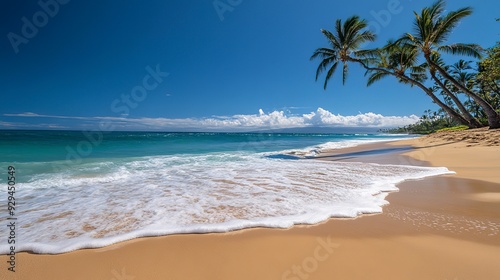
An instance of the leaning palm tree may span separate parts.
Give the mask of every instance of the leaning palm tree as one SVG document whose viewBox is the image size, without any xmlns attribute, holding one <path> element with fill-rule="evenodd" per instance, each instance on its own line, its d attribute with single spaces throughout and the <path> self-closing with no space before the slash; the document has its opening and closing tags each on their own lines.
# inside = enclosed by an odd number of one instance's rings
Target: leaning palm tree
<svg viewBox="0 0 500 280">
<path fill-rule="evenodd" d="M 431 6 L 423 9 L 420 14 L 415 13 L 415 30 L 414 34 L 407 33 L 400 40 L 413 45 L 419 49 L 423 54 L 428 64 L 434 67 L 441 75 L 464 93 L 469 96 L 482 107 L 488 117 L 490 128 L 500 128 L 500 115 L 486 100 L 463 85 L 451 76 L 444 68 L 432 61 L 431 55 L 443 52 L 452 54 L 472 56 L 476 58 L 480 58 L 483 50 L 479 45 L 458 43 L 449 45 L 445 44 L 449 36 L 462 19 L 468 16 L 472 13 L 472 8 L 468 7 L 464 8 L 444 14 L 445 10 L 445 0 L 439 0 Z"/>
<path fill-rule="evenodd" d="M 489 104 L 494 105 L 487 97 L 482 91 L 481 84 L 479 81 L 477 73 L 470 72 L 476 70 L 472 65 L 473 61 L 467 61 L 460 59 L 459 61 L 449 66 L 449 72 L 454 78 L 464 86 L 471 90 L 475 89 L 482 98 L 486 100 Z M 476 117 L 474 117 L 477 121 L 478 112 L 481 111 L 481 107 L 473 100 L 468 95 L 468 99 L 463 105 L 468 105 L 469 109 L 467 110 L 472 117 L 474 111 Z M 460 90 L 448 81 L 446 79 L 445 83 L 453 92 L 458 94 Z M 487 115 L 481 118 L 483 119 L 487 119 Z"/>
<path fill-rule="evenodd" d="M 356 62 L 363 51 L 359 49 L 363 43 L 375 41 L 376 36 L 373 32 L 366 30 L 367 24 L 366 20 L 361 19 L 357 16 L 352 16 L 343 23 L 340 19 L 337 20 L 335 26 L 335 32 L 331 32 L 327 30 L 321 29 L 321 31 L 327 39 L 330 45 L 328 48 L 318 48 L 311 57 L 311 60 L 318 58 L 321 58 L 322 60 L 317 69 L 316 74 L 316 79 L 317 81 L 322 72 L 328 69 L 324 84 L 325 91 L 329 82 L 340 63 L 342 66 L 342 78 L 344 85 L 348 74 L 348 62 Z"/>
<path fill-rule="evenodd" d="M 453 64 L 445 67 L 445 71 L 446 69 L 457 81 L 470 90 L 474 88 L 477 78 L 477 73 L 469 72 L 474 69 L 472 66 L 472 61 L 466 61 L 462 59 Z M 460 91 L 455 86 L 453 91 Z"/>
<path fill-rule="evenodd" d="M 316 71 L 316 81 L 324 71 L 328 69 L 324 84 L 324 89 L 326 89 L 329 81 L 333 76 L 340 62 L 343 68 L 343 83 L 345 83 L 348 72 L 348 62 L 359 64 L 367 70 L 371 75 L 368 82 L 368 85 L 387 76 L 395 76 L 400 82 L 418 86 L 439 106 L 445 111 L 456 121 L 462 124 L 469 125 L 469 123 L 459 114 L 436 97 L 432 90 L 422 84 L 425 74 L 425 70 L 422 66 L 418 67 L 413 65 L 416 63 L 418 53 L 417 48 L 408 45 L 399 52 L 394 52 L 395 48 L 401 47 L 402 45 L 395 47 L 390 44 L 382 50 L 359 50 L 360 46 L 364 43 L 374 41 L 376 36 L 371 32 L 366 30 L 367 24 L 366 20 L 362 20 L 357 16 L 352 16 L 343 23 L 340 19 L 336 21 L 335 32 L 331 32 L 323 29 L 321 31 L 329 41 L 330 48 L 318 48 L 311 57 L 312 60 L 318 57 L 322 59 Z M 368 65 L 376 63 L 379 67 L 372 67 Z M 409 76 L 405 73 L 407 69 L 411 69 Z"/>
<path fill-rule="evenodd" d="M 359 62 L 367 68 L 368 82 L 368 86 L 388 76 L 393 76 L 397 78 L 399 82 L 413 86 L 416 86 L 423 90 L 434 102 L 456 122 L 469 127 L 475 127 L 469 121 L 453 109 L 439 99 L 434 93 L 434 89 L 426 87 L 423 83 L 427 78 L 425 74 L 426 70 L 426 64 L 418 65 L 418 50 L 413 46 L 402 43 L 396 44 L 390 41 L 385 47 L 380 49 L 369 52 L 370 57 Z M 364 62 L 368 61 L 376 64 L 373 66 L 369 66 Z"/>
<path fill-rule="evenodd" d="M 428 66 L 431 77 L 434 81 L 441 89 L 443 94 L 450 98 L 457 106 L 457 107 L 463 116 L 469 123 L 469 128 L 479 128 L 483 126 L 477 119 L 473 117 L 471 113 L 467 110 L 465 106 L 455 94 L 449 88 L 449 81 L 447 80 L 442 81 L 438 76 L 436 68 L 432 65 L 426 65 Z M 468 69 L 469 65 L 464 62 L 465 61 L 461 61 L 450 67 L 452 69 L 450 72 L 456 73 L 457 69 Z M 445 69 L 449 68 L 444 65 L 444 61 L 436 54 L 432 54 L 431 58 L 435 63 L 439 65 Z M 464 84 L 467 82 L 459 81 Z M 459 72 L 462 74 L 465 72 Z"/>
</svg>

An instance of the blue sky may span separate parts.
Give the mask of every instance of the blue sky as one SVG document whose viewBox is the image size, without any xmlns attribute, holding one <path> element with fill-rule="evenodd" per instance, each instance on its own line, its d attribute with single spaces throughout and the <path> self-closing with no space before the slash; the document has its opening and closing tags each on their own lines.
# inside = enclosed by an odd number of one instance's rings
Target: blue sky
<svg viewBox="0 0 500 280">
<path fill-rule="evenodd" d="M 2 0 L 0 4 L 2 38 L 0 42 L 0 91 L 3 99 L 0 103 L 0 129 L 101 129 L 98 124 L 105 122 L 111 130 L 234 130 L 302 126 L 395 126 L 413 122 L 424 110 L 435 107 L 420 90 L 399 84 L 391 78 L 367 88 L 362 69 L 353 65 L 346 85 L 342 87 L 340 76 L 335 77 L 327 90 L 323 90 L 322 81 L 314 82 L 315 71 L 319 61 L 310 61 L 309 57 L 316 48 L 328 45 L 319 29 L 333 29 L 334 20 L 356 14 L 367 19 L 378 35 L 377 42 L 364 47 L 375 47 L 412 29 L 413 10 L 418 10 L 434 1 L 387 0 L 367 1 L 333 1 L 195 0 L 110 1 L 50 0 L 32 1 Z M 499 38 L 498 5 L 494 0 L 472 2 L 476 12 L 464 21 L 450 38 L 450 42 L 474 42 L 490 48 Z M 455 0 L 448 3 L 449 10 L 471 5 L 471 1 Z M 388 5 L 395 5 L 389 19 L 381 22 L 376 15 L 387 14 Z M 39 26 L 29 30 L 24 19 Z M 48 5 L 49 15 L 44 10 L 43 5 Z"/>
</svg>

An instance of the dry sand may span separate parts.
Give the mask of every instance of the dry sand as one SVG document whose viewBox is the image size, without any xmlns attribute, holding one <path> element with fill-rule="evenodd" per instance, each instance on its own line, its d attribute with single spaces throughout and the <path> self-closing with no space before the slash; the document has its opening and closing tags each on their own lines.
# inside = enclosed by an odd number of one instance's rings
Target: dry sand
<svg viewBox="0 0 500 280">
<path fill-rule="evenodd" d="M 483 129 L 477 129 L 473 130 L 449 132 L 438 133 L 423 137 L 413 141 L 406 142 L 402 141 L 396 145 L 408 144 L 418 148 L 407 154 L 413 158 L 424 161 L 428 161 L 432 166 L 445 166 L 456 171 L 458 177 L 500 183 L 500 129 L 493 130 Z"/>
<path fill-rule="evenodd" d="M 500 149 L 498 142 L 500 131 L 493 132 L 480 130 L 460 134 L 449 133 L 394 143 L 361 146 L 354 149 L 339 150 L 323 155 L 325 159 L 338 160 L 370 161 L 399 164 L 445 166 L 458 173 L 399 184 L 400 192 L 390 194 L 383 214 L 343 220 L 333 219 L 317 226 L 297 226 L 289 230 L 269 229 L 249 229 L 225 234 L 181 235 L 138 239 L 99 249 L 86 250 L 51 256 L 19 253 L 17 272 L 6 274 L 3 263 L 0 279 L 104 279 L 108 280 L 177 279 L 294 279 L 438 279 L 442 280 L 489 279 L 500 279 Z M 409 144 L 417 148 L 408 150 Z"/>
</svg>

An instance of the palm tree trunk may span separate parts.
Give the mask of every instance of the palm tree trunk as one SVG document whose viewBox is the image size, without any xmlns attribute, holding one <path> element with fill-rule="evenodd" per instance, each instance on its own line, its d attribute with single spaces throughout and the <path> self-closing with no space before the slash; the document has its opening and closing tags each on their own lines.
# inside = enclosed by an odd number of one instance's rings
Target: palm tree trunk
<svg viewBox="0 0 500 280">
<path fill-rule="evenodd" d="M 468 126 L 470 127 L 468 128 L 478 128 L 482 127 L 478 120 L 475 119 L 456 96 L 456 95 L 451 92 L 437 77 L 433 71 L 429 71 L 431 72 L 431 76 L 436 83 L 443 89 L 445 94 L 449 96 L 454 102 L 457 106 L 460 111 L 463 115 L 465 119 L 469 122 Z"/>
<path fill-rule="evenodd" d="M 429 55 L 426 54 L 425 57 L 428 63 L 433 67 L 438 70 L 441 75 L 452 83 L 463 92 L 467 95 L 471 97 L 474 101 L 480 105 L 488 117 L 488 121 L 490 129 L 495 129 L 500 128 L 500 116 L 491 105 L 485 100 L 479 96 L 468 89 L 457 81 L 441 67 L 432 60 Z"/>
<path fill-rule="evenodd" d="M 388 70 L 383 68 L 375 68 L 367 66 L 362 60 L 351 58 L 352 61 L 361 64 L 366 70 L 373 71 L 380 71 L 404 80 L 413 84 L 420 88 L 440 107 L 455 121 L 459 124 L 469 126 L 469 122 L 466 119 L 444 103 L 437 97 L 434 94 L 431 90 L 421 83 L 404 75 L 399 74 Z"/>
<path fill-rule="evenodd" d="M 456 122 L 462 125 L 470 126 L 470 123 L 461 115 L 444 103 L 429 89 L 424 86 L 424 85 L 414 81 L 418 84 L 414 84 L 416 85 L 422 89 L 434 102 L 435 103 L 440 107 Z M 411 82 L 411 79 L 407 78 L 409 79 L 407 80 Z"/>
</svg>

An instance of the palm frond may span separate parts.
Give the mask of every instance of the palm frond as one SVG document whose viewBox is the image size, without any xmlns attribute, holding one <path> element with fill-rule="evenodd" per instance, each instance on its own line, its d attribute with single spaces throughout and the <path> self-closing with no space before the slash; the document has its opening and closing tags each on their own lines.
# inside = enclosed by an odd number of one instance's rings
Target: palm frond
<svg viewBox="0 0 500 280">
<path fill-rule="evenodd" d="M 341 42 L 339 38 L 335 35 L 329 31 L 324 29 L 321 29 L 321 31 L 328 40 L 333 48 L 341 48 Z"/>
<path fill-rule="evenodd" d="M 351 49 L 356 49 L 364 43 L 368 42 L 372 42 L 376 40 L 376 35 L 371 31 L 365 30 L 368 25 L 366 20 L 360 19 L 356 16 L 349 18 L 344 27 L 344 31 L 346 36 L 346 46 Z"/>
<path fill-rule="evenodd" d="M 388 47 L 391 47 L 396 45 L 405 44 L 412 45 L 416 47 L 421 47 L 421 43 L 420 42 L 416 37 L 409 33 L 406 33 L 398 39 L 389 44 L 385 45 Z"/>
<path fill-rule="evenodd" d="M 415 31 L 417 41 L 429 41 L 435 29 L 435 24 L 441 16 L 444 11 L 446 2 L 443 0 L 439 0 L 435 2 L 429 7 L 423 8 L 420 14 L 415 13 L 414 29 Z"/>
<path fill-rule="evenodd" d="M 360 62 L 367 66 L 374 65 L 379 65 L 381 60 L 379 59 L 381 58 L 373 57 L 367 57 L 369 58 L 365 58 L 359 59 Z"/>
<path fill-rule="evenodd" d="M 390 74 L 384 72 L 378 71 L 373 73 L 368 77 L 367 86 L 370 86 L 374 83 L 381 80 L 382 79 L 390 75 Z"/>
<path fill-rule="evenodd" d="M 425 74 L 427 71 L 427 67 L 423 66 L 423 64 L 417 66 L 413 66 L 409 68 L 410 72 L 410 73 L 415 74 Z"/>
<path fill-rule="evenodd" d="M 335 50 L 326 48 L 318 48 L 313 54 L 310 59 L 311 60 L 313 60 L 319 57 L 323 59 L 332 56 L 336 56 L 336 54 Z"/>
<path fill-rule="evenodd" d="M 438 47 L 438 51 L 444 52 L 456 55 L 462 55 L 469 56 L 480 59 L 482 58 L 482 54 L 484 53 L 484 49 L 480 46 L 476 44 L 469 44 L 457 43 L 455 44 L 442 46 Z"/>
<path fill-rule="evenodd" d="M 460 9 L 456 11 L 452 11 L 442 18 L 438 19 L 435 23 L 435 28 L 432 33 L 433 33 L 430 39 L 433 43 L 437 44 L 441 44 L 446 41 L 451 33 L 459 24 L 462 19 L 472 14 L 473 10 L 471 7 L 466 7 Z"/>
<path fill-rule="evenodd" d="M 357 16 L 351 16 L 343 22 L 340 18 L 335 21 L 335 31 L 331 32 L 327 30 L 321 29 L 321 31 L 328 40 L 332 48 L 318 48 L 313 54 L 310 59 L 312 60 L 318 58 L 322 59 L 316 71 L 316 80 L 331 65 L 325 79 L 324 88 L 326 89 L 328 83 L 335 71 L 339 63 L 343 62 L 342 78 L 344 85 L 348 75 L 348 63 L 353 62 L 363 64 L 364 68 L 371 63 L 376 63 L 375 59 L 375 55 L 373 51 L 362 51 L 358 48 L 364 43 L 375 40 L 376 35 L 372 32 L 365 29 L 368 25 L 366 20 L 361 19 Z"/>
<path fill-rule="evenodd" d="M 354 51 L 353 53 L 356 57 L 363 58 L 375 58 L 379 56 L 380 54 L 380 50 L 378 49 L 369 49 L 367 50 L 362 50 Z"/>
<path fill-rule="evenodd" d="M 316 73 L 316 81 L 317 81 L 321 73 L 331 64 L 335 61 L 336 63 L 336 57 L 331 57 L 323 60 L 322 61 L 318 67 Z"/>
<path fill-rule="evenodd" d="M 422 34 L 423 32 L 421 25 L 422 20 L 421 19 L 420 15 L 414 11 L 415 19 L 413 23 L 413 33 L 416 34 Z M 409 33 L 405 34 L 411 36 L 406 36 L 409 38 L 414 36 Z M 424 40 L 420 40 L 418 41 L 422 41 Z"/>
<path fill-rule="evenodd" d="M 327 73 L 324 84 L 324 90 L 326 90 L 327 86 L 328 83 L 336 69 L 338 65 L 338 62 L 335 62 L 332 66 Z"/>
<path fill-rule="evenodd" d="M 466 61 L 462 59 L 461 59 L 453 65 L 454 68 L 458 70 L 471 70 L 473 69 L 471 65 L 472 61 Z"/>
<path fill-rule="evenodd" d="M 445 0 L 439 0 L 435 2 L 428 8 L 429 14 L 432 20 L 436 20 L 437 18 L 441 16 L 441 15 L 445 10 L 446 3 Z"/>
<path fill-rule="evenodd" d="M 450 69 L 449 73 L 453 75 L 457 76 L 463 73 L 468 73 L 464 71 L 471 70 L 473 70 L 473 68 L 471 65 L 472 61 L 466 61 L 462 59 L 461 59 L 452 65 L 450 65 Z"/>
<path fill-rule="evenodd" d="M 410 78 L 421 83 L 425 82 L 428 78 L 426 74 L 424 73 L 411 73 L 410 76 Z"/>
<path fill-rule="evenodd" d="M 439 65 L 443 67 L 445 67 L 445 63 L 441 56 L 438 52 L 435 52 L 430 55 L 431 62 L 432 61 Z"/>
<path fill-rule="evenodd" d="M 342 20 L 337 18 L 335 27 L 336 31 L 336 34 L 339 40 L 340 46 L 341 47 L 345 41 L 344 33 L 343 31 Z"/>
<path fill-rule="evenodd" d="M 351 47 L 355 48 L 357 47 L 355 44 L 355 40 L 360 31 L 367 25 L 365 20 L 360 20 L 358 16 L 352 16 L 345 21 L 343 27 L 344 42 L 346 46 L 347 47 Z"/>
<path fill-rule="evenodd" d="M 360 33 L 356 35 L 358 36 L 353 37 L 349 46 L 350 47 L 354 49 L 358 48 L 361 44 L 368 42 L 374 42 L 376 39 L 376 35 L 372 32 L 367 30 Z"/>
</svg>

